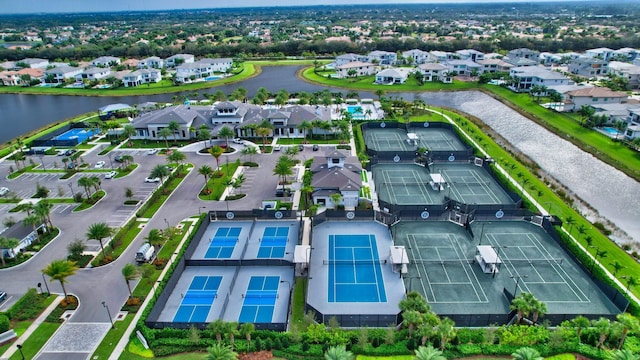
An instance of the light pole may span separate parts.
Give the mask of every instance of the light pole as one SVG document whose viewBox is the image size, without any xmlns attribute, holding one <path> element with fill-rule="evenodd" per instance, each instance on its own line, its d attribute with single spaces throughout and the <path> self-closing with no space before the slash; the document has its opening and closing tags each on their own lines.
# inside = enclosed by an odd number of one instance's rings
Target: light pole
<svg viewBox="0 0 640 360">
<path fill-rule="evenodd" d="M 50 291 L 48 287 L 48 285 L 44 276 L 44 272 L 42 275 L 44 284 L 47 291 L 47 295 L 49 296 L 50 295 Z"/>
<path fill-rule="evenodd" d="M 164 221 L 167 226 L 167 229 L 171 228 L 170 227 L 168 220 L 165 218 Z"/>
<path fill-rule="evenodd" d="M 104 308 L 105 308 L 109 318 L 109 320 L 111 324 L 111 328 L 113 329 L 115 328 L 114 323 L 111 316 L 108 306 L 107 306 L 105 301 L 102 301 L 102 304 Z"/>
<path fill-rule="evenodd" d="M 204 206 L 202 206 L 198 208 L 199 217 L 200 217 L 202 213 L 202 209 L 206 209 L 206 207 Z"/>
<path fill-rule="evenodd" d="M 71 182 L 68 183 L 71 193 L 71 198 L 75 197 L 74 196 L 74 192 L 73 187 Z"/>
<path fill-rule="evenodd" d="M 113 170 L 114 169 L 112 161 L 112 156 L 110 153 L 108 156 L 110 163 L 111 170 Z"/>
<path fill-rule="evenodd" d="M 38 156 L 41 162 L 43 169 L 44 170 L 46 170 L 46 167 L 43 161 L 44 155 L 45 154 L 39 154 Z"/>
<path fill-rule="evenodd" d="M 500 254 L 500 249 L 503 248 L 507 248 L 507 246 L 496 246 L 498 247 L 493 247 L 493 248 L 496 253 L 496 260 L 495 258 L 496 263 L 493 268 L 492 274 L 492 278 L 495 278 L 496 272 L 499 270 L 498 267 L 502 262 L 501 262 L 499 254 Z"/>
<path fill-rule="evenodd" d="M 21 357 L 22 360 L 26 359 L 25 358 L 24 355 L 22 351 L 22 347 L 24 347 L 20 344 L 17 344 L 16 346 L 18 349 L 20 353 Z"/>
<path fill-rule="evenodd" d="M 516 293 L 518 289 L 519 282 L 521 278 L 528 278 L 528 275 L 513 275 L 515 276 L 510 276 L 510 278 L 514 278 L 516 279 L 516 283 L 513 295 L 514 299 L 516 297 Z"/>
</svg>

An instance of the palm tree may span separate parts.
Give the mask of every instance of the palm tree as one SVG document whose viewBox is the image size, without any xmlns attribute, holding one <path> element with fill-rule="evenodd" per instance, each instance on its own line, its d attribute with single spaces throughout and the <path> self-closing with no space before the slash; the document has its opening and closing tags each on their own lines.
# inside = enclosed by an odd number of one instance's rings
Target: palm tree
<svg viewBox="0 0 640 360">
<path fill-rule="evenodd" d="M 166 146 L 166 150 L 168 150 L 169 149 L 168 140 L 167 140 L 169 136 L 170 136 L 173 134 L 172 130 L 167 127 L 160 129 L 157 134 L 160 137 L 164 139 Z"/>
<path fill-rule="evenodd" d="M 303 131 L 304 140 L 302 141 L 306 142 L 307 138 L 308 132 L 309 131 L 313 130 L 313 123 L 307 120 L 303 120 L 298 126 L 297 128 Z"/>
<path fill-rule="evenodd" d="M 238 326 L 239 326 L 238 322 L 228 322 L 226 331 L 228 332 L 231 348 L 233 351 L 235 347 L 235 337 L 238 333 Z"/>
<path fill-rule="evenodd" d="M 149 233 L 146 238 L 147 242 L 155 247 L 155 246 L 159 246 L 163 243 L 165 239 L 163 234 L 162 233 L 159 229 L 151 229 Z"/>
<path fill-rule="evenodd" d="M 421 313 L 415 310 L 407 310 L 409 311 L 404 311 L 402 315 L 403 319 L 403 321 L 408 328 L 409 330 L 409 337 L 411 337 L 417 325 L 419 325 L 422 321 L 422 317 Z"/>
<path fill-rule="evenodd" d="M 205 126 L 203 129 L 202 127 L 198 130 L 197 134 L 197 138 L 198 140 L 203 142 L 204 146 L 203 148 L 206 149 L 207 145 L 206 140 L 209 140 L 211 137 L 211 133 L 209 129 Z"/>
<path fill-rule="evenodd" d="M 522 319 L 529 311 L 529 304 L 527 300 L 524 296 L 525 293 L 521 293 L 513 299 L 510 305 L 510 309 L 517 312 L 517 319 L 516 324 L 520 324 Z"/>
<path fill-rule="evenodd" d="M 248 155 L 249 157 L 249 162 L 252 162 L 252 156 L 258 153 L 258 148 L 257 148 L 253 146 L 248 146 L 244 148 L 243 148 L 241 152 L 242 155 Z"/>
<path fill-rule="evenodd" d="M 573 216 L 569 215 L 568 215 L 565 222 L 569 227 L 569 234 L 571 234 L 572 229 L 575 224 L 575 218 Z"/>
<path fill-rule="evenodd" d="M 207 329 L 215 333 L 216 339 L 219 345 L 220 343 L 221 345 L 222 337 L 222 333 L 227 330 L 226 329 L 226 325 L 223 320 L 219 319 L 218 319 L 208 324 Z"/>
<path fill-rule="evenodd" d="M 262 137 L 263 141 L 263 145 L 266 145 L 266 139 L 271 133 L 271 129 L 268 127 L 258 127 L 256 130 L 256 134 L 261 137 Z"/>
<path fill-rule="evenodd" d="M 616 350 L 610 353 L 609 359 L 612 360 L 640 360 L 640 355 L 636 354 L 632 354 L 634 353 L 632 351 L 628 349 L 623 349 L 625 350 Z"/>
<path fill-rule="evenodd" d="M 283 154 L 279 159 L 275 166 L 274 171 L 273 169 L 273 174 L 281 177 L 282 181 L 282 189 L 284 194 L 285 189 L 286 177 L 293 174 L 292 165 L 290 158 Z"/>
<path fill-rule="evenodd" d="M 430 312 L 431 310 L 426 300 L 418 291 L 412 291 L 406 294 L 406 298 L 399 302 L 399 309 L 402 311 L 414 310 L 424 314 Z"/>
<path fill-rule="evenodd" d="M 181 126 L 177 123 L 178 122 L 173 120 L 168 123 L 167 128 L 172 132 L 174 140 L 174 144 L 177 140 L 176 133 L 179 131 L 180 127 Z"/>
<path fill-rule="evenodd" d="M 89 189 L 93 186 L 94 182 L 90 177 L 83 176 L 78 179 L 77 184 L 79 186 L 84 188 L 88 200 L 90 199 L 91 195 L 89 191 Z"/>
<path fill-rule="evenodd" d="M 135 127 L 129 124 L 126 124 L 123 128 L 123 135 L 124 135 L 129 138 L 130 138 L 135 135 L 136 135 L 136 131 Z"/>
<path fill-rule="evenodd" d="M 165 186 L 164 181 L 165 177 L 169 176 L 170 173 L 166 166 L 164 166 L 160 164 L 157 164 L 152 170 L 150 174 L 150 177 L 155 178 L 160 178 L 163 194 L 165 191 Z"/>
<path fill-rule="evenodd" d="M 139 273 L 137 267 L 131 263 L 127 263 L 122 269 L 121 271 L 128 288 L 128 290 L 130 294 L 130 299 L 134 298 L 133 297 L 132 290 L 130 284 L 130 282 L 138 278 L 139 277 Z"/>
<path fill-rule="evenodd" d="M 519 349 L 515 352 L 510 355 L 516 360 L 543 360 L 543 357 L 541 357 L 538 351 L 532 348 L 526 347 L 524 347 Z"/>
<path fill-rule="evenodd" d="M 208 178 L 213 175 L 213 169 L 211 169 L 211 167 L 207 165 L 203 165 L 198 169 L 198 173 L 204 177 L 205 181 L 205 192 L 208 191 Z"/>
<path fill-rule="evenodd" d="M 64 295 L 65 299 L 69 298 L 68 297 L 64 284 L 66 283 L 66 279 L 70 276 L 74 275 L 77 269 L 76 262 L 72 261 L 64 260 L 54 260 L 45 267 L 42 271 L 43 274 L 50 277 L 50 281 L 57 280 L 60 282 Z"/>
<path fill-rule="evenodd" d="M 103 258 L 105 256 L 105 252 L 102 240 L 107 237 L 108 237 L 113 233 L 113 229 L 108 226 L 104 221 L 99 223 L 95 223 L 90 225 L 86 233 L 86 237 L 91 240 L 97 240 L 100 244 L 102 254 Z"/>
<path fill-rule="evenodd" d="M 217 135 L 220 138 L 224 138 L 225 140 L 227 150 L 229 147 L 229 138 L 231 138 L 235 135 L 233 131 L 230 127 L 226 126 L 223 126 L 219 131 Z"/>
<path fill-rule="evenodd" d="M 22 220 L 24 226 L 31 226 L 33 231 L 39 239 L 40 235 L 37 231 L 38 225 L 39 227 L 42 223 L 42 219 L 36 214 L 32 214 L 27 216 Z"/>
<path fill-rule="evenodd" d="M 333 346 L 328 348 L 324 355 L 325 360 L 352 360 L 356 357 L 349 351 L 347 351 L 345 345 L 339 345 L 337 346 Z"/>
<path fill-rule="evenodd" d="M 597 348 L 601 348 L 606 340 L 608 336 L 611 329 L 611 323 L 609 319 L 601 317 L 597 320 L 592 320 L 592 326 L 598 331 L 599 335 L 597 344 Z"/>
<path fill-rule="evenodd" d="M 532 305 L 531 310 L 533 313 L 533 317 L 532 321 L 537 324 L 539 316 L 544 316 L 547 312 L 548 311 L 547 306 L 544 302 L 534 298 L 535 301 L 534 301 Z"/>
<path fill-rule="evenodd" d="M 176 150 L 171 153 L 171 154 L 167 156 L 167 161 L 173 163 L 175 163 L 178 170 L 178 175 L 182 174 L 181 173 L 183 163 L 186 159 L 186 155 L 183 153 L 177 150 Z"/>
<path fill-rule="evenodd" d="M 215 145 L 217 146 L 214 146 L 209 149 L 209 153 L 216 159 L 216 170 L 220 169 L 219 168 L 219 160 L 220 156 L 224 153 L 224 149 L 223 149 L 219 146 Z"/>
<path fill-rule="evenodd" d="M 580 114 L 581 122 L 581 126 L 585 126 L 585 121 L 591 117 L 595 112 L 594 108 L 588 105 L 582 105 L 580 109 L 578 111 L 579 116 Z"/>
<path fill-rule="evenodd" d="M 248 346 L 247 344 L 247 349 L 251 349 L 251 338 L 252 334 L 255 330 L 255 325 L 252 323 L 244 323 L 240 325 L 240 334 L 244 336 L 245 336 Z"/>
<path fill-rule="evenodd" d="M 13 238 L 9 238 L 2 236 L 0 236 L 0 259 L 2 264 L 2 268 L 6 266 L 5 259 L 5 250 L 9 250 L 13 255 L 13 249 L 17 247 L 20 243 L 18 239 Z"/>
<path fill-rule="evenodd" d="M 617 315 L 617 320 L 623 327 L 619 342 L 618 349 L 622 349 L 626 339 L 628 332 L 638 333 L 640 330 L 640 322 L 637 318 L 632 315 L 628 313 L 622 313 Z"/>
<path fill-rule="evenodd" d="M 34 207 L 34 213 L 42 219 L 42 221 L 47 223 L 49 229 L 53 229 L 54 227 L 51 220 L 50 214 L 53 207 L 53 204 L 46 200 L 40 200 Z"/>
<path fill-rule="evenodd" d="M 430 345 L 426 347 L 422 346 L 418 348 L 415 352 L 416 358 L 416 360 L 446 360 L 446 358 L 441 354 L 444 354 L 440 350 L 433 348 L 434 347 Z"/>
<path fill-rule="evenodd" d="M 585 317 L 581 315 L 578 316 L 571 320 L 571 322 L 578 338 L 580 344 L 581 340 L 581 335 L 583 330 L 587 329 L 590 325 L 590 320 Z"/>
<path fill-rule="evenodd" d="M 238 354 L 235 352 L 228 346 L 219 343 L 215 344 L 208 348 L 208 352 L 204 360 L 235 360 L 238 358 Z"/>
<path fill-rule="evenodd" d="M 336 192 L 336 193 L 330 195 L 330 197 L 333 203 L 334 207 L 334 209 L 337 209 L 339 205 L 343 198 L 342 194 L 340 192 Z"/>
<path fill-rule="evenodd" d="M 126 155 L 122 155 L 122 160 L 125 167 L 128 167 L 132 162 L 133 164 L 134 159 L 132 155 L 124 154 Z"/>
<path fill-rule="evenodd" d="M 615 277 L 618 271 L 619 271 L 625 267 L 618 261 L 616 260 L 613 262 L 609 264 L 614 268 L 614 271 L 612 275 Z"/>
<path fill-rule="evenodd" d="M 455 329 L 455 325 L 454 321 L 450 319 L 445 317 L 436 328 L 436 332 L 440 337 L 440 350 L 443 351 L 449 339 L 454 338 L 456 333 Z"/>
</svg>

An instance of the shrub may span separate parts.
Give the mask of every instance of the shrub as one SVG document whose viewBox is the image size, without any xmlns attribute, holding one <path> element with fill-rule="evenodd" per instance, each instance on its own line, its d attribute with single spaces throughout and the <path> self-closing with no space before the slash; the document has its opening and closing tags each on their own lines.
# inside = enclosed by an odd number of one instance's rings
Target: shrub
<svg viewBox="0 0 640 360">
<path fill-rule="evenodd" d="M 9 318 L 5 315 L 4 314 L 0 314 L 0 333 L 2 333 L 8 330 L 9 330 L 10 324 Z"/>
<path fill-rule="evenodd" d="M 17 301 L 5 314 L 12 320 L 20 321 L 34 319 L 46 308 L 45 303 L 46 296 L 42 296 L 37 293 L 36 289 L 30 288 L 24 296 Z"/>
</svg>

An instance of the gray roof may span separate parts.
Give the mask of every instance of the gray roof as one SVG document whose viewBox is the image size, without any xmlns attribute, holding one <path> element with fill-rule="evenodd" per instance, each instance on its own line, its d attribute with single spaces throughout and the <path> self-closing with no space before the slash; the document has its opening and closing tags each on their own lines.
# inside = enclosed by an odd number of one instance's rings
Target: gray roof
<svg viewBox="0 0 640 360">
<path fill-rule="evenodd" d="M 27 225 L 22 222 L 18 222 L 9 228 L 5 228 L 1 233 L 0 231 L 0 236 L 8 238 L 14 238 L 19 240 L 23 239 L 33 232 L 33 228 L 31 225 Z"/>
<path fill-rule="evenodd" d="M 362 181 L 360 175 L 344 168 L 338 167 L 333 167 L 314 173 L 311 184 L 313 188 L 324 189 L 355 190 L 360 189 Z"/>
<path fill-rule="evenodd" d="M 560 73 L 555 71 L 551 71 L 541 67 L 537 66 L 526 66 L 522 67 L 512 68 L 511 71 L 517 73 L 515 74 L 519 76 L 530 77 L 536 77 L 549 80 L 555 79 L 560 80 L 565 80 L 569 79 Z"/>
<path fill-rule="evenodd" d="M 107 68 L 91 67 L 86 69 L 82 72 L 85 74 L 97 74 L 101 73 L 108 72 L 111 70 Z"/>
<path fill-rule="evenodd" d="M 80 69 L 76 67 L 64 66 L 60 66 L 55 68 L 51 69 L 45 71 L 45 74 L 66 74 L 72 72 L 74 72 L 80 70 Z"/>
<path fill-rule="evenodd" d="M 322 106 L 298 105 L 288 106 L 281 109 L 262 109 L 258 106 L 249 107 L 249 104 L 241 104 L 239 111 L 244 107 L 248 108 L 242 124 L 261 123 L 264 119 L 285 117 L 288 119 L 287 123 L 289 127 L 294 127 L 300 124 L 304 121 L 312 121 L 316 120 L 331 121 L 330 108 Z"/>
<path fill-rule="evenodd" d="M 180 105 L 172 106 L 156 111 L 143 114 L 132 120 L 132 123 L 135 128 L 147 128 L 150 124 L 165 125 L 172 121 L 176 121 L 178 124 L 185 125 L 192 125 L 195 119 L 202 115 L 192 106 Z"/>
</svg>

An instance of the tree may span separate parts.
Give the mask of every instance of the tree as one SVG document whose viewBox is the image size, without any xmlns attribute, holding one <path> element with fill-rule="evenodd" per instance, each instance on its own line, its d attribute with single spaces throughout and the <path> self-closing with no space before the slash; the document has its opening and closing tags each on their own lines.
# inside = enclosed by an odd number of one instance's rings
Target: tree
<svg viewBox="0 0 640 360">
<path fill-rule="evenodd" d="M 611 323 L 609 319 L 601 317 L 597 320 L 592 320 L 592 325 L 597 331 L 599 335 L 597 343 L 597 347 L 600 348 L 603 346 L 608 336 L 611 329 Z"/>
<path fill-rule="evenodd" d="M 244 148 L 243 148 L 241 152 L 242 155 L 248 155 L 249 157 L 249 162 L 252 162 L 252 156 L 258 153 L 258 148 L 253 146 L 248 146 Z"/>
<path fill-rule="evenodd" d="M 588 105 L 582 105 L 580 109 L 578 111 L 579 116 L 580 114 L 581 122 L 581 126 L 584 126 L 586 121 L 587 120 L 595 113 L 595 109 L 592 107 Z"/>
<path fill-rule="evenodd" d="M 213 170 L 207 165 L 203 165 L 198 169 L 198 173 L 204 177 L 205 181 L 205 192 L 209 191 L 208 190 L 208 180 L 213 174 Z"/>
<path fill-rule="evenodd" d="M 220 156 L 224 153 L 224 149 L 223 149 L 219 146 L 215 145 L 217 146 L 214 146 L 209 149 L 209 153 L 216 159 L 216 170 L 220 169 L 219 168 L 219 160 Z"/>
<path fill-rule="evenodd" d="M 510 355 L 516 360 L 543 360 L 543 357 L 541 357 L 538 351 L 532 348 L 526 347 L 524 347 L 519 349 L 515 352 Z"/>
<path fill-rule="evenodd" d="M 228 346 L 219 343 L 215 344 L 208 348 L 208 352 L 204 360 L 234 360 L 238 358 L 238 354 L 235 352 Z"/>
<path fill-rule="evenodd" d="M 415 352 L 416 360 L 447 360 L 443 355 L 442 351 L 434 348 L 430 345 L 428 346 L 422 346 L 418 348 Z"/>
<path fill-rule="evenodd" d="M 513 299 L 510 305 L 510 309 L 517 312 L 517 319 L 516 324 L 520 324 L 522 318 L 529 314 L 529 307 L 530 305 L 524 295 L 525 293 L 521 293 Z"/>
<path fill-rule="evenodd" d="M 86 249 L 86 246 L 82 240 L 78 239 L 75 240 L 68 244 L 67 249 L 69 254 L 68 257 L 69 260 L 77 261 L 79 260 Z"/>
<path fill-rule="evenodd" d="M 90 177 L 84 176 L 83 176 L 78 179 L 77 184 L 79 186 L 84 188 L 87 197 L 87 201 L 90 200 L 91 195 L 90 191 L 89 191 L 91 187 L 93 187 L 95 180 Z"/>
<path fill-rule="evenodd" d="M 330 197 L 333 203 L 334 207 L 334 209 L 337 209 L 339 205 L 343 198 L 342 194 L 339 192 L 337 192 L 332 194 L 331 193 Z"/>
<path fill-rule="evenodd" d="M 226 325 L 223 320 L 219 319 L 218 319 L 208 324 L 207 329 L 215 333 L 216 339 L 219 345 L 220 343 L 221 345 L 222 337 L 222 333 L 227 330 L 226 329 Z"/>
<path fill-rule="evenodd" d="M 531 310 L 533 314 L 532 322 L 537 323 L 540 316 L 544 316 L 547 312 L 548 311 L 546 303 L 542 302 L 535 298 L 533 298 L 533 302 L 531 306 Z"/>
<path fill-rule="evenodd" d="M 590 320 L 585 317 L 581 315 L 578 316 L 571 320 L 571 324 L 576 332 L 576 334 L 578 338 L 579 344 L 581 341 L 581 335 L 583 330 L 588 329 L 590 325 Z"/>
<path fill-rule="evenodd" d="M 622 313 L 617 315 L 617 320 L 622 326 L 622 332 L 618 346 L 618 350 L 623 348 L 628 332 L 638 333 L 640 330 L 640 322 L 637 318 L 632 315 L 628 313 Z"/>
<path fill-rule="evenodd" d="M 273 174 L 281 177 L 283 194 L 285 190 L 286 177 L 294 174 L 292 168 L 293 164 L 289 157 L 285 155 L 279 157 L 279 159 L 276 164 L 273 170 Z"/>
<path fill-rule="evenodd" d="M 136 131 L 135 127 L 129 124 L 126 124 L 123 128 L 123 135 L 124 135 L 128 138 L 130 138 L 135 135 L 136 135 Z"/>
<path fill-rule="evenodd" d="M 149 244 L 155 247 L 163 244 L 165 240 L 165 238 L 162 232 L 158 229 L 150 229 L 149 233 L 145 239 L 146 239 Z"/>
<path fill-rule="evenodd" d="M 225 325 L 227 325 L 227 329 L 226 330 L 229 336 L 230 346 L 231 344 L 231 349 L 234 350 L 235 346 L 235 337 L 238 333 L 238 322 L 229 322 Z"/>
<path fill-rule="evenodd" d="M 15 256 L 14 251 L 13 249 L 17 247 L 20 243 L 18 239 L 13 238 L 9 238 L 2 236 L 0 236 L 0 259 L 3 267 L 7 266 L 6 265 L 5 260 L 5 249 L 7 250 Z"/>
<path fill-rule="evenodd" d="M 456 333 L 455 329 L 455 325 L 454 321 L 448 318 L 444 318 L 436 328 L 436 332 L 440 338 L 440 350 L 443 351 L 449 339 L 454 338 Z"/>
<path fill-rule="evenodd" d="M 172 130 L 167 127 L 160 129 L 157 134 L 160 137 L 164 139 L 166 146 L 167 151 L 169 149 L 168 138 L 170 136 L 173 134 Z"/>
<path fill-rule="evenodd" d="M 132 288 L 131 290 L 130 282 L 138 278 L 140 274 L 139 273 L 136 267 L 136 266 L 131 263 L 127 263 L 122 269 L 121 271 L 125 281 L 130 295 L 130 299 L 134 298 L 133 297 Z"/>
<path fill-rule="evenodd" d="M 618 349 L 610 353 L 609 359 L 612 360 L 640 360 L 640 355 L 636 354 L 632 354 L 634 353 L 630 350 L 628 349 L 621 350 Z"/>
<path fill-rule="evenodd" d="M 179 131 L 180 127 L 180 126 L 177 121 L 176 121 L 173 120 L 168 123 L 167 128 L 171 131 L 172 135 L 173 133 L 174 143 L 177 141 L 177 137 L 176 133 Z"/>
<path fill-rule="evenodd" d="M 78 268 L 75 261 L 61 260 L 54 260 L 45 267 L 42 271 L 43 274 L 49 276 L 51 281 L 56 280 L 60 282 L 64 295 L 65 299 L 69 298 L 68 297 L 64 283 L 65 284 L 67 282 L 67 278 L 75 274 Z"/>
<path fill-rule="evenodd" d="M 308 132 L 313 130 L 313 123 L 307 120 L 303 120 L 297 127 L 298 129 L 303 131 L 303 135 L 304 137 L 303 141 L 306 143 Z"/>
<path fill-rule="evenodd" d="M 252 334 L 255 330 L 255 325 L 252 323 L 244 323 L 240 325 L 240 334 L 246 338 L 247 342 L 247 348 L 250 349 L 251 347 L 251 338 Z"/>
<path fill-rule="evenodd" d="M 231 128 L 227 126 L 223 126 L 219 131 L 217 135 L 220 138 L 224 138 L 225 140 L 227 150 L 229 147 L 229 138 L 233 138 L 235 134 Z"/>
<path fill-rule="evenodd" d="M 130 200 L 134 195 L 134 192 L 132 188 L 128 187 L 126 187 L 125 190 L 125 197 Z"/>
<path fill-rule="evenodd" d="M 211 137 L 211 133 L 209 129 L 205 127 L 201 127 L 197 132 L 197 140 L 203 142 L 203 149 L 206 149 L 207 145 L 206 141 L 210 139 Z"/>
<path fill-rule="evenodd" d="M 262 137 L 263 141 L 263 145 L 267 144 L 266 143 L 266 139 L 271 133 L 271 128 L 267 127 L 263 127 L 261 126 L 256 129 L 256 134 L 261 137 Z"/>
<path fill-rule="evenodd" d="M 46 200 L 40 200 L 34 207 L 34 212 L 37 216 L 41 218 L 43 222 L 47 223 L 49 229 L 53 229 L 54 227 L 51 220 L 50 214 L 53 207 L 53 204 Z"/>
<path fill-rule="evenodd" d="M 399 303 L 399 307 L 401 311 L 414 310 L 424 314 L 431 311 L 430 307 L 425 299 L 420 293 L 415 291 L 412 291 L 406 294 L 406 298 L 401 300 Z"/>
<path fill-rule="evenodd" d="M 421 313 L 415 310 L 407 310 L 409 311 L 404 311 L 402 315 L 403 319 L 403 321 L 409 330 L 409 337 L 411 337 L 417 325 L 419 325 L 422 321 L 422 317 Z"/>
<path fill-rule="evenodd" d="M 385 94 L 385 91 L 381 89 L 377 89 L 374 93 L 378 98 L 378 100 L 381 100 L 382 96 L 386 95 Z"/>
<path fill-rule="evenodd" d="M 332 346 L 328 348 L 324 355 L 325 360 L 353 360 L 355 355 L 349 351 L 347 351 L 345 345 L 340 345 L 336 346 Z"/>
<path fill-rule="evenodd" d="M 104 221 L 99 223 L 95 223 L 90 225 L 86 233 L 86 237 L 91 240 L 97 240 L 99 243 L 101 248 L 102 256 L 105 257 L 105 252 L 102 240 L 107 237 L 111 236 L 114 230 L 108 226 Z"/>
<path fill-rule="evenodd" d="M 178 175 L 182 174 L 181 173 L 183 163 L 186 159 L 186 155 L 183 153 L 177 150 L 171 152 L 171 154 L 167 156 L 167 161 L 176 164 Z"/>
<path fill-rule="evenodd" d="M 614 262 L 610 263 L 614 270 L 612 275 L 615 277 L 618 272 L 619 271 L 625 267 L 618 261 L 616 259 Z"/>
<path fill-rule="evenodd" d="M 152 170 L 150 174 L 150 177 L 155 178 L 160 178 L 163 194 L 165 191 L 165 186 L 164 181 L 165 177 L 169 176 L 170 173 L 166 166 L 159 164 L 152 169 Z"/>
</svg>

